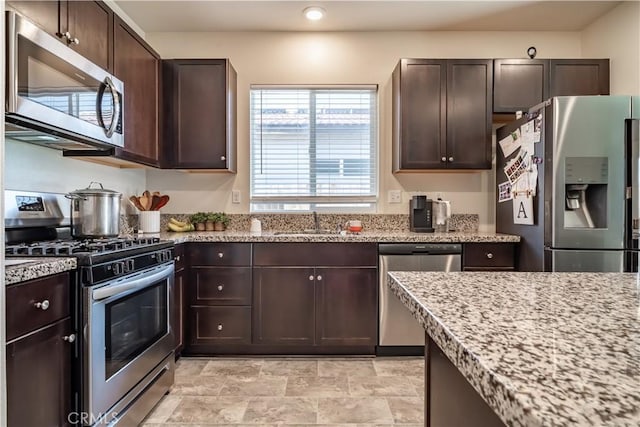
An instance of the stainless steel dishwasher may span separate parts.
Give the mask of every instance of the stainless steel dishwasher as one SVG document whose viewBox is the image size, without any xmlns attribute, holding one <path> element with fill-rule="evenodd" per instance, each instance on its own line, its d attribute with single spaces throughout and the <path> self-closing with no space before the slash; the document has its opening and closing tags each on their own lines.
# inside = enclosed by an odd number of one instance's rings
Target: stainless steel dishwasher
<svg viewBox="0 0 640 427">
<path fill-rule="evenodd" d="M 392 271 L 438 271 L 442 272 L 461 271 L 462 244 L 442 243 L 414 244 L 403 243 L 401 244 L 379 244 L 379 327 L 378 354 L 415 354 L 424 344 L 425 331 L 411 315 L 408 310 L 391 291 L 387 284 L 387 272 Z"/>
</svg>

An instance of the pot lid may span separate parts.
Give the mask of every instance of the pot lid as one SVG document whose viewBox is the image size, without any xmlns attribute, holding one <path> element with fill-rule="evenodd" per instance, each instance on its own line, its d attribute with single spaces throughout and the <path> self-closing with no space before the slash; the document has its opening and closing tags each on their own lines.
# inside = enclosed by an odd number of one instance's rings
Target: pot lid
<svg viewBox="0 0 640 427">
<path fill-rule="evenodd" d="M 114 196 L 121 197 L 122 195 L 121 193 L 113 190 L 105 189 L 101 183 L 95 182 L 91 182 L 88 187 L 82 189 L 78 189 L 69 193 L 69 194 L 82 195 L 108 196 Z M 96 184 L 100 186 L 100 188 L 92 188 L 92 184 Z"/>
</svg>

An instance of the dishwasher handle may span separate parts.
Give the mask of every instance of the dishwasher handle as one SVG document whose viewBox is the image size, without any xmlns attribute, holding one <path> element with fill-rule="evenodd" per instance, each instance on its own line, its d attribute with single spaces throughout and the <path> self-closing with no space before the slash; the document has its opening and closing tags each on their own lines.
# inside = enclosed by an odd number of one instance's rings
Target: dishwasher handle
<svg viewBox="0 0 640 427">
<path fill-rule="evenodd" d="M 462 254 L 462 244 L 458 243 L 421 243 L 415 244 L 403 243 L 401 244 L 379 244 L 378 249 L 379 255 L 437 255 L 458 254 Z"/>
</svg>

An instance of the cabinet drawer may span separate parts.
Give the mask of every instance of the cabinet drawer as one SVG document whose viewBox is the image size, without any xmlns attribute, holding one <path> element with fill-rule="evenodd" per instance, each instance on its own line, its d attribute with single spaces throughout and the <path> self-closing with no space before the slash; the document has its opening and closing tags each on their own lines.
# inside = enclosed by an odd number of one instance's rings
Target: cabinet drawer
<svg viewBox="0 0 640 427">
<path fill-rule="evenodd" d="M 254 245 L 254 265 L 259 266 L 372 266 L 377 266 L 377 245 L 373 243 L 259 243 Z"/>
<path fill-rule="evenodd" d="M 251 268 L 247 267 L 211 267 L 209 268 L 193 268 L 191 271 L 191 277 L 189 282 L 191 287 L 191 303 L 194 305 L 250 305 L 252 292 L 251 281 Z"/>
<path fill-rule="evenodd" d="M 185 248 L 185 244 L 177 244 L 174 248 L 175 271 L 178 272 L 182 270 L 186 267 Z"/>
<path fill-rule="evenodd" d="M 7 341 L 61 319 L 70 315 L 69 274 L 65 273 L 6 287 L 6 296 Z"/>
<path fill-rule="evenodd" d="M 251 266 L 251 243 L 191 243 L 188 248 L 190 263 L 193 266 Z"/>
<path fill-rule="evenodd" d="M 191 344 L 250 344 L 251 340 L 251 308 L 247 306 L 229 307 L 219 307 L 191 307 Z"/>
<path fill-rule="evenodd" d="M 511 243 L 470 243 L 463 246 L 463 270 L 469 270 L 473 269 L 482 270 L 507 270 L 515 268 L 515 244 Z"/>
</svg>

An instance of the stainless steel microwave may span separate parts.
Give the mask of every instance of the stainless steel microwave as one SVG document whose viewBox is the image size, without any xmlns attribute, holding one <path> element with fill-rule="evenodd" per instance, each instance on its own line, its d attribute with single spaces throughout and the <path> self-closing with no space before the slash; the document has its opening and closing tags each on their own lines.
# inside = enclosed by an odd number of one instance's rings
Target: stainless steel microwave
<svg viewBox="0 0 640 427">
<path fill-rule="evenodd" d="M 10 138 L 60 149 L 81 151 L 86 150 L 111 153 L 114 147 L 124 147 L 123 122 L 123 107 L 124 83 L 62 43 L 14 11 L 6 11 L 6 17 L 6 86 L 5 135 Z"/>
</svg>

